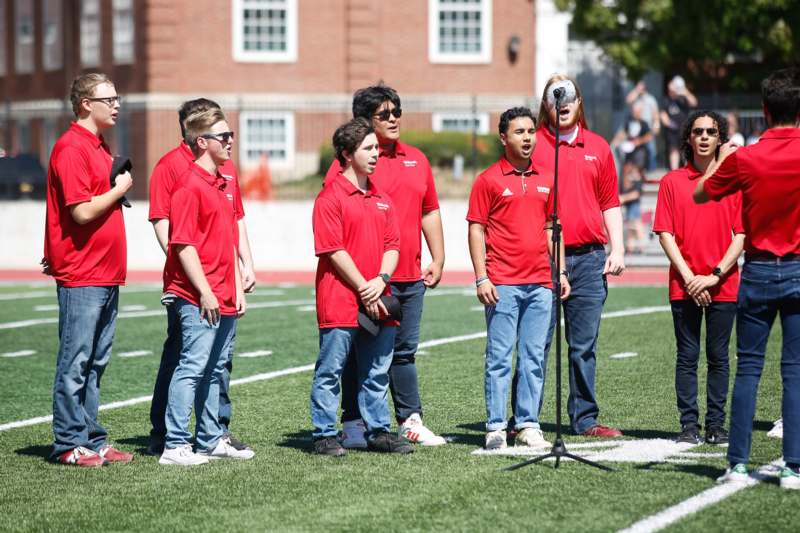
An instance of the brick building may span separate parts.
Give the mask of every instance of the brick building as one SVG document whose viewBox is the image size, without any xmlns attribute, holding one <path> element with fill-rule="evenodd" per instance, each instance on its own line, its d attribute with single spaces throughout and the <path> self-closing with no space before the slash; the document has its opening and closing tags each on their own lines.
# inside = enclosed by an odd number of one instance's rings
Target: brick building
<svg viewBox="0 0 800 533">
<path fill-rule="evenodd" d="M 131 155 L 136 171 L 135 197 L 146 197 L 148 174 L 159 157 L 179 141 L 176 111 L 182 101 L 202 95 L 219 101 L 237 134 L 234 159 L 242 170 L 255 166 L 264 154 L 276 179 L 299 178 L 317 169 L 319 146 L 328 140 L 335 127 L 349 117 L 352 91 L 381 79 L 398 89 L 403 100 L 404 129 L 451 129 L 492 131 L 502 109 L 534 101 L 536 3 L 529 0 L 0 0 L 0 144 L 9 154 L 34 153 L 46 164 L 50 149 L 72 116 L 65 96 L 74 75 L 95 69 L 109 74 L 124 99 L 119 124 L 108 137 L 114 151 Z"/>
</svg>

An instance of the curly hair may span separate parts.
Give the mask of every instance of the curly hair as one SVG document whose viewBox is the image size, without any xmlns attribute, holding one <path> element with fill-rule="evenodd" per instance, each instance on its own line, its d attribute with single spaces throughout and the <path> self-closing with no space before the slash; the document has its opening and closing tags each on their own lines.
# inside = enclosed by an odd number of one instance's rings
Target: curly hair
<svg viewBox="0 0 800 533">
<path fill-rule="evenodd" d="M 698 110 L 691 113 L 682 126 L 681 137 L 681 149 L 683 157 L 686 162 L 691 162 L 693 158 L 693 150 L 689 141 L 694 124 L 697 119 L 704 117 L 708 117 L 713 120 L 719 132 L 719 145 L 723 144 L 729 140 L 729 127 L 728 120 L 723 116 L 715 111 L 707 110 Z"/>
</svg>

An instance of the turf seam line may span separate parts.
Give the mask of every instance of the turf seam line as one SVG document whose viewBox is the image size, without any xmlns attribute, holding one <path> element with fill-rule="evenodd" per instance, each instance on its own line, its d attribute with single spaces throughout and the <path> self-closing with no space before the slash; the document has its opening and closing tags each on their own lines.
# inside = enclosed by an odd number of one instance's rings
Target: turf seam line
<svg viewBox="0 0 800 533">
<path fill-rule="evenodd" d="M 231 380 L 231 385 L 235 385 L 261 381 L 292 374 L 313 370 L 315 365 L 311 364 L 266 373 L 258 374 L 242 378 Z M 600 318 L 612 318 L 643 314 L 649 314 L 671 310 L 670 306 L 649 306 L 651 307 L 632 308 L 614 312 L 604 313 Z M 479 339 L 486 336 L 486 331 L 475 333 L 426 341 L 419 343 L 418 348 L 425 348 L 462 341 Z M 52 414 L 29 419 L 0 424 L 0 432 L 52 421 Z M 148 395 L 101 405 L 98 410 L 105 410 L 125 407 L 147 402 L 152 399 L 152 395 Z M 264 302 L 264 304 L 277 304 L 282 302 Z M 131 313 L 138 315 L 142 313 Z"/>
</svg>

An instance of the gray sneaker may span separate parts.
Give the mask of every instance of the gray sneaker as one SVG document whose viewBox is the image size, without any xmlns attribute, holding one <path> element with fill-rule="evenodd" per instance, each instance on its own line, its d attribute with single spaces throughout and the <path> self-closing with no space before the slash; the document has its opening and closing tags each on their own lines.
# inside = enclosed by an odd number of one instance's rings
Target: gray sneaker
<svg viewBox="0 0 800 533">
<path fill-rule="evenodd" d="M 367 437 L 368 450 L 373 451 L 387 453 L 406 454 L 413 453 L 414 449 L 411 443 L 405 438 L 389 432 L 380 432 Z"/>
</svg>

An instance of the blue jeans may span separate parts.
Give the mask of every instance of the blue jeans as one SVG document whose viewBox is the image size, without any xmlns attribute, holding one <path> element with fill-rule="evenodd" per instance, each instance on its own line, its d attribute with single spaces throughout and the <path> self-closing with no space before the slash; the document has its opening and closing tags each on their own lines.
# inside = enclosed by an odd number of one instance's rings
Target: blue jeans
<svg viewBox="0 0 800 533">
<path fill-rule="evenodd" d="M 583 254 L 566 256 L 566 263 L 571 289 L 570 297 L 563 303 L 565 326 L 565 336 L 568 346 L 570 391 L 567 404 L 567 408 L 573 431 L 577 434 L 581 434 L 596 424 L 599 413 L 595 390 L 596 360 L 596 349 L 603 306 L 607 296 L 607 282 L 603 272 L 606 256 L 604 250 L 596 250 Z"/>
<path fill-rule="evenodd" d="M 390 421 L 387 401 L 388 397 L 388 373 L 391 362 L 396 328 L 392 326 L 383 326 L 376 337 L 359 328 L 332 328 L 320 329 L 319 338 L 320 348 L 311 389 L 310 402 L 311 421 L 314 427 L 313 439 L 336 436 L 336 416 L 339 405 L 340 381 L 345 364 L 352 349 L 355 356 L 358 370 L 358 405 L 369 434 L 390 430 Z"/>
<path fill-rule="evenodd" d="M 423 414 L 418 384 L 417 368 L 414 362 L 419 340 L 424 297 L 426 288 L 422 280 L 415 282 L 397 282 L 391 284 L 392 293 L 402 304 L 403 319 L 397 329 L 394 344 L 394 353 L 389 373 L 389 383 L 395 409 L 396 421 L 401 424 L 414 413 Z M 358 385 L 355 358 L 349 357 L 342 378 L 342 421 L 356 420 L 361 417 L 357 407 L 357 397 Z"/>
<path fill-rule="evenodd" d="M 783 419 L 783 455 L 786 463 L 800 464 L 800 262 L 767 262 L 747 261 L 742 269 L 738 303 L 737 326 L 737 345 L 738 359 L 731 406 L 730 441 L 727 456 L 730 463 L 747 463 L 749 457 L 758 385 L 763 367 L 768 338 L 776 315 L 780 313 L 783 338 L 781 361 L 781 373 L 783 385 L 782 413 Z"/>
<path fill-rule="evenodd" d="M 485 396 L 487 415 L 487 431 L 506 429 L 506 406 L 510 386 L 514 347 L 517 347 L 517 376 L 514 402 L 515 428 L 539 427 L 539 408 L 543 391 L 546 364 L 545 353 L 552 303 L 552 290 L 536 284 L 519 285 L 497 285 L 499 300 L 495 306 L 486 306 L 487 339 L 485 365 Z"/>
<path fill-rule="evenodd" d="M 196 425 L 196 442 L 198 450 L 212 450 L 225 431 L 219 421 L 219 391 L 222 373 L 229 353 L 236 321 L 235 316 L 221 316 L 219 322 L 213 326 L 200 316 L 200 308 L 179 297 L 174 304 L 182 335 L 180 358 L 170 383 L 166 413 L 166 448 L 174 448 L 190 443 L 192 435 L 188 430 L 193 404 L 195 409 Z"/>
<path fill-rule="evenodd" d="M 69 288 L 58 286 L 57 293 L 59 308 L 59 346 L 53 390 L 53 423 L 54 443 L 51 457 L 55 459 L 65 452 L 81 446 L 97 451 L 103 446 L 107 438 L 107 432 L 97 421 L 100 398 L 100 381 L 110 358 L 116 323 L 119 290 L 118 286 L 93 286 Z"/>
<path fill-rule="evenodd" d="M 671 304 L 676 340 L 677 353 L 675 379 L 676 396 L 681 426 L 698 425 L 699 417 L 699 410 L 697 402 L 698 377 L 697 375 L 703 314 L 706 320 L 706 338 L 705 349 L 707 361 L 707 403 L 705 421 L 706 428 L 723 428 L 725 421 L 725 408 L 728 394 L 729 368 L 728 352 L 730 339 L 736 315 L 736 302 L 714 302 L 709 306 L 704 308 L 697 305 L 691 300 L 673 300 Z"/>
<path fill-rule="evenodd" d="M 154 387 L 153 396 L 150 409 L 151 436 L 164 439 L 167 431 L 165 420 L 170 382 L 180 359 L 182 334 L 180 321 L 174 304 L 165 305 L 167 314 L 167 337 L 164 343 L 158 371 Z M 229 396 L 229 386 L 235 342 L 235 335 L 236 323 L 234 323 L 234 334 L 220 382 L 219 411 L 219 421 L 225 433 L 228 433 L 231 415 L 231 402 Z"/>
</svg>

